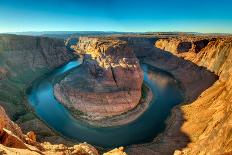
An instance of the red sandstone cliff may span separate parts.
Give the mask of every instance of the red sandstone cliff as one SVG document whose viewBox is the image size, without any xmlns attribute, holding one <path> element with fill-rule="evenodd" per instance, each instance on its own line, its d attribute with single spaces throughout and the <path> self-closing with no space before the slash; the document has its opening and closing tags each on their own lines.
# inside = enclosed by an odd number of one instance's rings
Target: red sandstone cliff
<svg viewBox="0 0 232 155">
<path fill-rule="evenodd" d="M 181 109 L 183 112 L 186 120 L 181 128 L 183 132 L 189 136 L 191 140 L 191 142 L 188 147 L 177 153 L 182 154 L 195 154 L 199 153 L 206 154 L 215 154 L 232 153 L 232 137 L 231 133 L 232 129 L 232 88 L 232 38 L 221 38 L 217 39 L 202 40 L 198 41 L 202 46 L 201 50 L 197 50 L 189 51 L 185 51 L 185 54 L 175 54 L 178 56 L 191 61 L 197 65 L 205 67 L 213 72 L 219 76 L 219 80 L 211 87 L 202 93 L 200 97 L 195 101 L 189 105 L 181 107 Z M 170 50 L 170 52 L 174 52 L 176 50 Z M 206 45 L 205 42 L 209 42 Z"/>
<path fill-rule="evenodd" d="M 79 54 L 85 55 L 84 56 L 83 64 L 77 69 L 65 77 L 65 79 L 55 86 L 55 96 L 65 105 L 70 108 L 74 108 L 90 116 L 98 116 L 100 117 L 118 115 L 134 108 L 139 102 L 141 95 L 141 88 L 143 80 L 143 75 L 138 61 L 133 52 L 132 48 L 128 47 L 127 43 L 116 39 L 106 38 L 88 38 L 84 37 L 79 39 L 78 45 L 72 47 Z"/>
<path fill-rule="evenodd" d="M 153 140 L 153 142 L 149 144 L 140 146 L 135 146 L 128 149 L 128 154 L 170 154 L 174 153 L 179 155 L 180 154 L 232 154 L 232 140 L 231 133 L 232 129 L 231 122 L 232 118 L 231 103 L 232 88 L 231 86 L 232 76 L 231 72 L 232 52 L 232 39 L 229 37 L 218 38 L 210 37 L 186 37 L 172 37 L 164 39 L 160 39 L 155 42 L 155 52 L 149 56 L 153 57 L 152 59 L 146 60 L 155 66 L 162 68 L 170 72 L 178 79 L 179 79 L 185 89 L 186 100 L 186 104 L 175 107 L 170 118 L 167 122 L 167 126 L 165 132 Z M 209 74 L 205 69 L 209 70 L 219 76 L 219 79 L 212 85 L 213 80 L 216 77 Z M 205 89 L 207 89 L 200 94 L 198 94 Z M 203 87 L 204 89 L 197 89 Z"/>
</svg>

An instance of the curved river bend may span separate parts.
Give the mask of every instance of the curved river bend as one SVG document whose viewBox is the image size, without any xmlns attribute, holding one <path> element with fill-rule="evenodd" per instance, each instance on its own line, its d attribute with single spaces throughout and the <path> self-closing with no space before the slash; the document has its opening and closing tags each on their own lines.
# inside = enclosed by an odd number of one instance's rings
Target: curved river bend
<svg viewBox="0 0 232 155">
<path fill-rule="evenodd" d="M 81 64 L 79 61 L 72 61 L 67 64 L 60 67 L 54 70 L 45 76 L 33 82 L 32 86 L 27 90 L 28 99 L 36 114 L 52 128 L 64 136 L 77 141 L 86 142 L 104 147 L 114 147 L 146 142 L 150 141 L 158 134 L 164 130 L 165 126 L 165 121 L 170 113 L 172 107 L 182 102 L 183 101 L 181 90 L 177 83 L 168 73 L 156 69 L 144 64 L 142 66 L 144 73 L 144 80 L 151 89 L 154 96 L 147 110 L 136 120 L 128 124 L 120 126 L 110 127 L 97 127 L 91 126 L 72 117 L 72 116 L 66 108 L 56 100 L 53 94 L 53 83 L 54 79 L 65 74 Z"/>
</svg>

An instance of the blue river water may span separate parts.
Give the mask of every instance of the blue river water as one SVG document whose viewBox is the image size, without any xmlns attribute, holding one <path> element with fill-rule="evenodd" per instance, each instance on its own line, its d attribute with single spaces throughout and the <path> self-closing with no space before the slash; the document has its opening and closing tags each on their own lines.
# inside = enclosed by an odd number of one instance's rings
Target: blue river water
<svg viewBox="0 0 232 155">
<path fill-rule="evenodd" d="M 167 73 L 147 65 L 143 64 L 142 66 L 144 73 L 144 80 L 152 90 L 154 96 L 147 110 L 136 120 L 125 125 L 110 127 L 96 127 L 87 124 L 74 118 L 64 106 L 56 100 L 53 94 L 53 80 L 56 78 L 81 65 L 81 61 L 75 60 L 59 67 L 43 77 L 33 82 L 32 86 L 28 89 L 27 94 L 29 102 L 37 115 L 39 117 L 44 121 L 53 129 L 65 137 L 80 142 L 88 142 L 88 143 L 103 147 L 115 147 L 146 142 L 150 141 L 158 134 L 164 130 L 165 126 L 165 121 L 170 114 L 171 108 L 183 101 L 182 92 L 177 82 Z M 160 76 L 163 79 L 168 79 L 168 84 L 164 86 L 159 83 Z"/>
</svg>

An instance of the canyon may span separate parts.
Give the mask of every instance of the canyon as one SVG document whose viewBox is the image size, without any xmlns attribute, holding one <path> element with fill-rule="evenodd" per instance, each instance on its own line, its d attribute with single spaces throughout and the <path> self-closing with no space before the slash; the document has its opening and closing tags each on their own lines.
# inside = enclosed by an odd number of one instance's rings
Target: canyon
<svg viewBox="0 0 232 155">
<path fill-rule="evenodd" d="M 73 43 L 66 43 L 71 47 L 66 48 L 63 40 L 44 37 L 35 37 L 11 35 L 0 35 L 0 105 L 4 108 L 0 109 L 1 116 L 0 121 L 0 153 L 5 154 L 85 154 L 98 154 L 97 149 L 86 143 L 75 144 L 51 130 L 44 122 L 35 115 L 26 98 L 26 90 L 34 81 L 55 68 L 72 60 L 81 55 L 84 63 L 78 68 L 73 70 L 67 75 L 59 80 L 54 86 L 56 98 L 62 102 L 69 109 L 75 108 L 87 114 L 93 118 L 118 115 L 133 109 L 140 103 L 143 74 L 140 67 L 140 63 L 144 63 L 170 73 L 176 79 L 183 91 L 184 102 L 175 106 L 166 122 L 165 130 L 148 142 L 126 146 L 125 153 L 121 147 L 105 154 L 130 154 L 134 155 L 149 154 L 232 154 L 232 119 L 231 96 L 232 70 L 231 66 L 232 60 L 232 38 L 228 36 L 180 35 L 149 34 L 135 35 L 119 35 L 107 37 L 80 37 Z M 99 148 L 101 153 L 109 150 Z"/>
</svg>

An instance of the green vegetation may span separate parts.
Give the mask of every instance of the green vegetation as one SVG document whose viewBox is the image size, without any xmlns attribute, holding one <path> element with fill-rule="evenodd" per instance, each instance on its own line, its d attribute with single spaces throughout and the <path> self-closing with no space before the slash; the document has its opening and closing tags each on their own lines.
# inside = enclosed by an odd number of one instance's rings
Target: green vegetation
<svg viewBox="0 0 232 155">
<path fill-rule="evenodd" d="M 39 132 L 39 136 L 44 137 L 48 137 L 53 136 L 51 133 L 47 132 Z"/>
<path fill-rule="evenodd" d="M 36 118 L 34 114 L 32 112 L 28 112 L 30 113 L 26 113 L 25 115 L 19 116 L 21 117 L 17 120 L 22 123 L 24 122 L 28 122 L 26 121 L 32 120 Z"/>
<path fill-rule="evenodd" d="M 146 99 L 148 91 L 149 91 L 149 89 L 146 85 L 145 83 L 142 84 L 141 93 L 141 99 L 139 100 L 143 100 Z"/>
<path fill-rule="evenodd" d="M 71 108 L 69 108 L 69 109 L 73 115 L 74 116 L 81 116 L 85 115 L 85 113 L 79 110 L 74 110 Z"/>
</svg>

